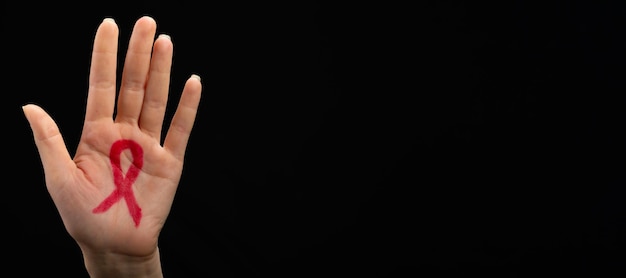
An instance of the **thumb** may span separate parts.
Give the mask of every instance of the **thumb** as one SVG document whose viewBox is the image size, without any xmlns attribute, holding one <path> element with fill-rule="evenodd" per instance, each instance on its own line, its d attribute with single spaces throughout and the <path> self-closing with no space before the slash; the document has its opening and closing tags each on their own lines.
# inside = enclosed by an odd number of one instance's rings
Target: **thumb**
<svg viewBox="0 0 626 278">
<path fill-rule="evenodd" d="M 48 178 L 54 179 L 56 175 L 63 175 L 72 164 L 73 166 L 73 161 L 66 147 L 58 126 L 50 116 L 40 107 L 34 104 L 28 104 L 22 107 L 24 113 L 33 133 L 34 140 L 39 153 L 42 164 L 43 164 L 44 172 Z"/>
</svg>

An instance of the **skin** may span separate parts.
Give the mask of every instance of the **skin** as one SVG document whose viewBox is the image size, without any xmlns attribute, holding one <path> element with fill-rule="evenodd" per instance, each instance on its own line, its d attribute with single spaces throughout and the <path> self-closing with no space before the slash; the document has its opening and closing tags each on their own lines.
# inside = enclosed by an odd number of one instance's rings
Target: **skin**
<svg viewBox="0 0 626 278">
<path fill-rule="evenodd" d="M 86 268 L 91 277 L 162 277 L 158 245 L 158 237 L 169 213 L 181 175 L 186 147 L 196 116 L 202 89 L 200 78 L 194 74 L 186 81 L 176 111 L 163 140 L 161 134 L 168 95 L 173 49 L 173 45 L 168 36 L 159 36 L 155 39 L 157 25 L 153 18 L 145 16 L 138 19 L 133 28 L 124 64 L 117 104 L 116 100 L 116 66 L 119 29 L 113 19 L 106 19 L 99 25 L 94 40 L 89 80 L 86 113 L 81 137 L 74 158 L 70 156 L 58 127 L 49 114 L 35 104 L 24 105 L 23 110 L 31 128 L 44 170 L 46 186 L 69 234 L 75 239 L 83 254 Z M 116 203 L 104 213 L 93 213 L 94 209 L 115 190 L 109 153 L 113 143 L 121 138 L 136 141 L 143 149 L 143 166 L 132 187 L 136 200 L 142 211 L 141 223 L 136 227 L 123 200 Z M 122 170 L 126 171 L 134 158 L 128 150 L 121 155 Z"/>
</svg>

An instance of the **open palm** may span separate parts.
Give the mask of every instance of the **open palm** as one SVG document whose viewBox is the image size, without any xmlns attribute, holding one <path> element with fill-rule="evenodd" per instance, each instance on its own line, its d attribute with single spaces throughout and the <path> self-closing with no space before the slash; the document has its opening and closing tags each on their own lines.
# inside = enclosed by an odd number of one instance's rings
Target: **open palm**
<svg viewBox="0 0 626 278">
<path fill-rule="evenodd" d="M 37 105 L 31 104 L 24 106 L 24 112 L 31 126 L 36 145 L 43 165 L 47 188 L 60 214 L 67 231 L 78 243 L 83 250 L 103 250 L 131 256 L 149 255 L 155 251 L 159 234 L 169 213 L 182 171 L 186 146 L 196 115 L 201 93 L 201 82 L 195 75 L 187 80 L 175 113 L 162 144 L 161 135 L 168 95 L 173 46 L 168 36 L 159 36 L 155 41 L 156 23 L 152 18 L 146 16 L 137 20 L 131 36 L 122 74 L 119 95 L 116 102 L 116 74 L 117 48 L 119 29 L 113 20 L 104 20 L 97 30 L 93 47 L 86 112 L 82 135 L 74 157 L 70 156 L 57 126 L 51 117 Z"/>
</svg>

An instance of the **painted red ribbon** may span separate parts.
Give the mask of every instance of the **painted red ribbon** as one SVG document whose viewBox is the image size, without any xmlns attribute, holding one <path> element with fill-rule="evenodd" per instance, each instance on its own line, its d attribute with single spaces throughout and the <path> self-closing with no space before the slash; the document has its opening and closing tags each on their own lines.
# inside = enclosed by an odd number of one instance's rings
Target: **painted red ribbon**
<svg viewBox="0 0 626 278">
<path fill-rule="evenodd" d="M 116 189 L 93 210 L 93 213 L 102 213 L 106 211 L 117 202 L 124 198 L 130 214 L 136 226 L 139 225 L 142 215 L 141 209 L 138 205 L 131 187 L 137 178 L 143 165 L 143 150 L 139 144 L 134 141 L 125 139 L 122 139 L 115 142 L 112 146 L 110 152 L 110 160 Z M 126 149 L 130 149 L 133 159 L 132 163 L 127 171 L 124 176 L 121 166 L 120 159 L 121 153 Z"/>
</svg>

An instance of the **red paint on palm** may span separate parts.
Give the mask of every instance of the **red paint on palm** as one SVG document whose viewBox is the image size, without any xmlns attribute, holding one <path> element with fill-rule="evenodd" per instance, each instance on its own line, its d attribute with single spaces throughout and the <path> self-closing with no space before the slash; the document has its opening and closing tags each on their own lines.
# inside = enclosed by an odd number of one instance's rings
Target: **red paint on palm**
<svg viewBox="0 0 626 278">
<path fill-rule="evenodd" d="M 112 146 L 110 152 L 110 160 L 116 189 L 95 208 L 93 209 L 93 213 L 101 213 L 105 212 L 117 202 L 124 198 L 130 214 L 136 226 L 139 226 L 142 215 L 141 209 L 137 203 L 132 189 L 132 185 L 137 178 L 143 165 L 143 150 L 141 146 L 133 140 L 122 139 L 115 142 Z M 125 175 L 122 170 L 120 158 L 121 154 L 126 149 L 130 149 L 133 159 L 132 163 L 129 167 Z"/>
</svg>

